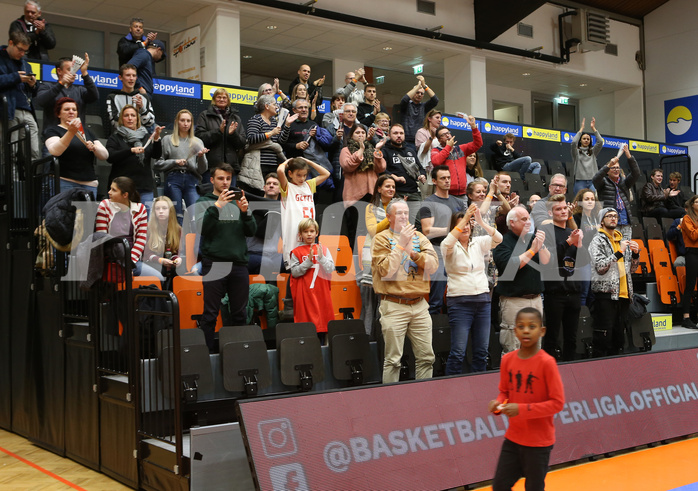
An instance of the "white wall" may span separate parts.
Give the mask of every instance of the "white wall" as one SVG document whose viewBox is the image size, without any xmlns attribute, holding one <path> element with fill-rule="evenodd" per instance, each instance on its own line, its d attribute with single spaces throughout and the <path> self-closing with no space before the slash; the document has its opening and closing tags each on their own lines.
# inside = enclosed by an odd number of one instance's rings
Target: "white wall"
<svg viewBox="0 0 698 491">
<path fill-rule="evenodd" d="M 526 90 L 516 89 L 489 84 L 488 83 L 487 88 L 488 103 L 487 114 L 487 118 L 494 118 L 493 107 L 492 101 L 516 103 L 523 106 L 523 122 L 529 124 L 532 119 L 532 101 L 531 92 Z"/>
<path fill-rule="evenodd" d="M 611 78 L 615 81 L 639 86 L 643 83 L 641 71 L 635 61 L 635 54 L 640 48 L 640 29 L 636 26 L 612 20 L 610 20 L 610 42 L 618 45 L 618 56 L 609 55 L 601 51 L 571 54 L 570 62 L 559 67 L 560 71 L 605 79 Z M 512 27 L 493 41 L 493 43 L 510 46 L 522 49 L 530 49 L 543 46 L 541 53 L 554 56 L 560 56 L 558 29 L 558 16 L 565 11 L 562 7 L 550 4 L 546 4 L 525 18 L 521 22 L 534 26 L 534 38 L 529 38 L 517 35 L 517 26 Z"/>
<path fill-rule="evenodd" d="M 473 0 L 436 0 L 436 15 L 433 15 L 417 12 L 415 0 L 350 1 L 345 0 L 318 0 L 316 8 L 369 19 L 421 29 L 427 29 L 440 25 L 444 26 L 442 33 L 451 35 L 474 39 L 475 35 Z M 295 5 L 305 3 L 299 0 L 282 0 Z"/>
<path fill-rule="evenodd" d="M 665 137 L 666 116 L 664 109 L 664 101 L 698 94 L 698 65 L 695 61 L 695 54 L 698 49 L 698 3 L 693 0 L 671 0 L 645 17 L 646 71 L 645 77 L 646 83 L 645 93 L 648 139 L 664 141 Z M 698 159 L 698 144 L 688 144 L 690 155 L 695 163 Z M 693 163 L 692 174 L 698 170 L 698 164 Z M 694 182 L 691 178 L 689 184 Z M 694 114 L 694 120 L 698 119 Z"/>
</svg>

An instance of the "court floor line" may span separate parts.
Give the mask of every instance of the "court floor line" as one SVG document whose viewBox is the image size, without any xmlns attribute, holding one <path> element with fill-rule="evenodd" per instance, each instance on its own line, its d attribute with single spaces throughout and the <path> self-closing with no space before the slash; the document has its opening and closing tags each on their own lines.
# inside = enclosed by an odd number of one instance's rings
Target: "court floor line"
<svg viewBox="0 0 698 491">
<path fill-rule="evenodd" d="M 55 479 L 64 484 L 78 491 L 86 491 L 85 489 L 79 486 L 74 484 L 67 480 L 20 456 L 0 446 L 0 451 L 18 460 L 23 463 L 28 465 L 50 477 Z"/>
</svg>

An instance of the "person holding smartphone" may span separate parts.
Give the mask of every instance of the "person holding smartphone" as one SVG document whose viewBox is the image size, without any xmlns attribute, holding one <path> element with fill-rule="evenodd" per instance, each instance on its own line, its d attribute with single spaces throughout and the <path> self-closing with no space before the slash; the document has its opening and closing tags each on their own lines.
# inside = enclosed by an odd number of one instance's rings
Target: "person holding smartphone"
<svg viewBox="0 0 698 491">
<path fill-rule="evenodd" d="M 221 164 L 210 171 L 213 191 L 199 198 L 197 202 L 197 228 L 200 234 L 201 273 L 203 277 L 204 303 L 204 311 L 200 320 L 200 327 L 204 332 L 210 352 L 215 352 L 215 326 L 223 297 L 228 293 L 231 325 L 245 325 L 247 320 L 247 306 L 249 291 L 248 254 L 246 237 L 252 237 L 256 230 L 256 223 L 252 215 L 248 211 L 248 201 L 240 190 L 230 188 L 234 169 L 228 164 Z"/>
</svg>

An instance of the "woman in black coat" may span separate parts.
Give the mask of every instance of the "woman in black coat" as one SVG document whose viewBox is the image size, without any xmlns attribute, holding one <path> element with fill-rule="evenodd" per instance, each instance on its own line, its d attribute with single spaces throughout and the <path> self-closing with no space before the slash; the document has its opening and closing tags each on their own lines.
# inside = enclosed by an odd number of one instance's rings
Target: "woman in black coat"
<svg viewBox="0 0 698 491">
<path fill-rule="evenodd" d="M 109 155 L 107 161 L 113 165 L 109 177 L 109 182 L 118 177 L 125 176 L 133 180 L 141 197 L 141 201 L 146 207 L 149 213 L 154 196 L 154 181 L 151 158 L 159 158 L 161 154 L 161 148 L 160 133 L 163 127 L 157 126 L 153 134 L 149 135 L 147 129 L 141 125 L 140 115 L 134 106 L 126 105 L 122 108 L 118 121 L 118 128 L 110 137 L 106 145 Z"/>
</svg>

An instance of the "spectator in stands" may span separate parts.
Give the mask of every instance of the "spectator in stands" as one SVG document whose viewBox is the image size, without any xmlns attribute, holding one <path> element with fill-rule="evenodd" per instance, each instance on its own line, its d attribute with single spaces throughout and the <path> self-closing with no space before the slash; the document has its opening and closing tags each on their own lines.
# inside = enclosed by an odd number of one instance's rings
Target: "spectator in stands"
<svg viewBox="0 0 698 491">
<path fill-rule="evenodd" d="M 600 208 L 595 192 L 590 189 L 582 189 L 577 194 L 574 199 L 573 217 L 577 226 L 583 233 L 583 247 L 578 249 L 577 253 L 576 270 L 575 276 L 579 276 L 580 286 L 580 297 L 581 305 L 591 306 L 594 297 L 590 294 L 591 266 L 588 250 L 591 241 L 596 234 L 599 228 L 598 215 Z"/>
<path fill-rule="evenodd" d="M 279 165 L 277 171 L 280 187 L 282 211 L 282 234 L 284 261 L 288 270 L 290 254 L 293 249 L 299 245 L 298 234 L 298 224 L 304 218 L 315 218 L 315 207 L 313 196 L 318 186 L 330 177 L 330 172 L 320 165 L 305 158 L 299 157 L 289 159 Z M 317 172 L 318 176 L 307 179 L 310 167 Z"/>
<path fill-rule="evenodd" d="M 233 185 L 237 185 L 237 176 L 240 171 L 240 156 L 246 144 L 246 138 L 244 128 L 236 107 L 231 105 L 230 96 L 226 89 L 218 88 L 212 95 L 211 106 L 198 115 L 195 128 L 195 134 L 211 152 L 207 155 L 208 163 L 208 168 L 202 175 L 202 182 L 206 183 L 210 182 L 210 170 L 222 163 L 229 163 L 234 170 Z"/>
<path fill-rule="evenodd" d="M 471 368 L 473 372 L 485 371 L 490 336 L 491 304 L 487 274 L 487 263 L 485 259 L 490 250 L 498 246 L 502 241 L 502 235 L 483 220 L 479 208 L 475 205 L 471 205 L 466 212 L 461 211 L 454 214 L 451 219 L 450 232 L 442 242 L 440 247 L 448 277 L 447 299 L 449 322 L 451 329 L 451 347 L 446 366 L 446 375 L 455 375 L 463 372 L 463 366 L 469 335 L 472 334 L 472 359 Z M 488 234 L 473 238 L 471 233 L 475 220 Z"/>
<path fill-rule="evenodd" d="M 256 223 L 252 215 L 248 213 L 248 202 L 244 195 L 239 199 L 235 199 L 236 190 L 230 189 L 233 173 L 232 166 L 224 163 L 211 171 L 212 177 L 213 191 L 199 198 L 197 202 L 197 221 L 200 226 L 200 251 L 203 280 L 204 308 L 199 324 L 204 333 L 210 352 L 215 350 L 215 327 L 223 297 L 228 293 L 230 314 L 233 325 L 245 325 L 247 321 L 247 304 L 249 293 L 248 255 L 245 237 L 251 237 L 255 233 Z"/>
<path fill-rule="evenodd" d="M 499 294 L 501 319 L 500 342 L 503 354 L 519 348 L 519 342 L 514 333 L 516 313 L 524 307 L 532 307 L 543 313 L 543 308 L 541 295 L 543 288 L 539 264 L 548 264 L 551 258 L 551 254 L 545 245 L 545 231 L 537 230 L 534 236 L 529 234 L 531 223 L 529 214 L 523 206 L 516 206 L 507 215 L 508 233 L 504 235 L 502 243 L 494 250 L 493 256 L 498 272 L 498 281 L 495 291 Z"/>
<path fill-rule="evenodd" d="M 375 292 L 381 296 L 380 313 L 383 338 L 385 344 L 382 382 L 387 383 L 399 381 L 399 377 L 405 336 L 410 337 L 415 358 L 416 379 L 432 378 L 434 357 L 432 345 L 432 322 L 428 310 L 428 304 L 424 297 L 429 291 L 428 276 L 435 272 L 438 266 L 438 259 L 429 240 L 415 229 L 409 222 L 409 208 L 404 200 L 395 199 L 388 204 L 386 211 L 390 227 L 374 237 L 372 248 L 372 264 L 373 284 Z"/>
<path fill-rule="evenodd" d="M 367 233 L 361 254 L 362 270 L 360 285 L 362 304 L 361 319 L 363 319 L 366 332 L 372 340 L 376 337 L 373 328 L 374 320 L 378 319 L 379 314 L 380 298 L 373 289 L 371 245 L 374 237 L 389 227 L 389 222 L 385 210 L 387 206 L 395 196 L 395 180 L 387 174 L 381 174 L 375 184 L 371 204 L 365 209 L 365 218 Z"/>
<path fill-rule="evenodd" d="M 344 97 L 346 101 L 356 104 L 358 106 L 364 102 L 364 87 L 367 83 L 365 76 L 365 71 L 363 67 L 359 67 L 355 72 L 348 72 L 345 76 L 345 86 L 337 90 L 337 93 L 341 93 Z M 361 88 L 357 85 L 361 83 Z"/>
<path fill-rule="evenodd" d="M 322 101 L 322 90 L 325 80 L 325 76 L 322 77 L 316 80 L 311 83 L 310 80 L 311 68 L 305 64 L 300 66 L 297 77 L 293 80 L 289 86 L 288 94 L 293 94 L 293 90 L 296 85 L 301 84 L 306 85 L 308 101 L 312 101 L 315 97 L 316 91 L 318 94 L 317 99 L 318 103 Z"/>
<path fill-rule="evenodd" d="M 320 91 L 316 91 L 314 96 L 312 100 L 309 98 L 307 88 L 302 84 L 297 84 L 294 88 L 290 101 L 291 105 L 291 109 L 293 109 L 293 104 L 298 100 L 304 100 L 308 102 L 310 108 L 309 117 L 311 120 L 315 120 L 317 116 L 317 104 L 318 96 Z"/>
<path fill-rule="evenodd" d="M 180 240 L 182 236 L 182 228 L 178 222 L 174 204 L 167 196 L 159 196 L 153 200 L 153 208 L 147 228 L 147 238 L 144 256 L 146 263 L 160 273 L 159 280 L 169 282 L 164 286 L 171 290 L 171 280 L 176 274 L 176 269 L 183 263 L 183 258 L 180 254 Z"/>
<path fill-rule="evenodd" d="M 573 139 L 570 147 L 575 178 L 574 191 L 576 193 L 585 188 L 595 191 L 592 180 L 598 170 L 598 166 L 596 158 L 602 149 L 604 144 L 604 140 L 596 128 L 595 123 L 595 118 L 592 118 L 590 125 L 591 129 L 594 133 L 596 141 L 592 147 L 591 140 L 591 135 L 588 133 L 583 133 L 585 125 L 585 118 L 583 118 L 580 129 Z"/>
<path fill-rule="evenodd" d="M 593 349 L 595 357 L 616 355 L 622 352 L 628 308 L 633 299 L 633 285 L 631 272 L 636 270 L 639 262 L 639 249 L 636 242 L 625 239 L 623 235 L 617 228 L 620 213 L 613 207 L 605 207 L 599 213 L 598 218 L 600 225 L 598 234 L 592 239 L 589 249 L 592 266 L 591 288 L 595 297 L 592 313 L 594 321 Z"/>
<path fill-rule="evenodd" d="M 268 83 L 263 83 L 258 89 L 258 97 L 262 95 L 279 95 L 279 98 L 276 104 L 281 107 L 286 107 L 290 108 L 291 103 L 291 99 L 284 92 L 280 90 L 279 85 L 279 79 L 274 77 L 273 85 Z"/>
<path fill-rule="evenodd" d="M 442 115 L 440 111 L 433 109 L 426 114 L 421 128 L 417 132 L 415 138 L 415 146 L 417 150 L 417 155 L 420 163 L 425 170 L 427 179 L 426 183 L 422 186 L 420 186 L 423 198 L 425 198 L 433 193 L 434 187 L 431 176 L 431 172 L 434 166 L 431 161 L 431 153 L 432 149 L 436 144 L 436 132 L 440 125 Z"/>
<path fill-rule="evenodd" d="M 175 117 L 173 133 L 164 137 L 162 141 L 162 154 L 153 166 L 156 171 L 165 173 L 165 194 L 174 204 L 177 220 L 180 225 L 183 223 L 184 211 L 182 204 L 183 199 L 187 210 L 195 204 L 199 197 L 196 186 L 202 182 L 202 176 L 208 169 L 207 155 L 209 151 L 201 140 L 194 135 L 193 118 L 192 113 L 186 109 L 181 109 Z"/>
<path fill-rule="evenodd" d="M 83 85 L 75 85 L 76 75 L 71 73 L 73 62 L 71 58 L 61 57 L 55 65 L 57 82 L 42 82 L 38 88 L 38 92 L 33 101 L 34 105 L 42 109 L 43 113 L 43 133 L 49 127 L 58 124 L 58 118 L 54 111 L 56 103 L 60 98 L 70 98 L 76 103 L 78 112 L 77 117 L 84 119 L 86 115 L 86 105 L 99 100 L 99 93 L 94 81 L 88 74 L 89 56 L 85 53 L 84 64 L 79 68 L 82 76 Z"/>
<path fill-rule="evenodd" d="M 382 139 L 389 139 L 390 122 L 391 123 L 390 117 L 386 112 L 381 112 L 376 115 L 374 124 L 376 129 L 375 138 Z"/>
<path fill-rule="evenodd" d="M 476 151 L 481 148 L 483 142 L 474 117 L 470 114 L 468 121 L 472 129 L 473 141 L 459 145 L 449 129 L 443 126 L 437 128 L 435 135 L 438 140 L 438 145 L 431 150 L 431 161 L 433 166 L 445 164 L 449 168 L 452 178 L 450 194 L 461 198 L 465 196 L 468 184 L 472 182 L 478 171 L 473 169 L 479 169 L 478 177 L 482 177 L 482 170 L 479 166 Z"/>
<path fill-rule="evenodd" d="M 49 153 L 58 159 L 60 172 L 60 191 L 78 187 L 87 189 L 96 199 L 98 183 L 95 168 L 95 157 L 101 160 L 109 159 L 109 153 L 99 140 L 93 138 L 88 129 L 84 129 L 78 115 L 78 107 L 75 101 L 69 98 L 61 98 L 56 102 L 54 114 L 60 123 L 48 127 L 45 132 L 46 141 L 45 143 Z"/>
<path fill-rule="evenodd" d="M 322 121 L 323 128 L 327 129 L 334 133 L 340 128 L 342 121 L 341 115 L 344 113 L 342 109 L 345 102 L 343 95 L 339 94 L 334 94 L 331 99 L 330 106 L 330 111 L 324 114 Z"/>
<path fill-rule="evenodd" d="M 385 109 L 381 103 L 377 98 L 377 90 L 375 85 L 371 84 L 367 84 L 364 91 L 363 102 L 358 104 L 358 118 L 360 123 L 370 128 L 375 123 L 375 119 L 378 113 L 385 112 Z"/>
<path fill-rule="evenodd" d="M 147 36 L 144 33 L 143 18 L 133 17 L 130 24 L 129 33 L 118 41 L 117 49 L 117 53 L 119 60 L 119 66 L 128 63 L 135 53 L 137 51 L 146 47 L 148 43 L 155 40 L 158 34 L 154 32 L 148 32 Z"/>
<path fill-rule="evenodd" d="M 138 74 L 136 86 L 141 93 L 146 93 L 152 98 L 154 91 L 154 77 L 156 72 L 155 63 L 162 61 L 167 55 L 164 43 L 160 40 L 156 39 L 148 42 L 145 50 L 136 50 L 131 58 L 127 63 L 135 66 Z"/>
<path fill-rule="evenodd" d="M 492 144 L 490 148 L 494 154 L 494 168 L 499 171 L 503 170 L 510 172 L 518 171 L 523 181 L 526 173 L 540 174 L 541 164 L 537 162 L 532 162 L 531 157 L 522 155 L 514 150 L 514 144 L 517 137 L 512 133 L 508 133 L 504 135 L 504 141 L 498 140 Z"/>
<path fill-rule="evenodd" d="M 111 131 L 116 130 L 118 126 L 118 121 L 122 108 L 126 105 L 132 105 L 137 109 L 140 115 L 142 125 L 149 129 L 155 124 L 155 118 L 150 98 L 147 94 L 143 94 L 135 88 L 137 77 L 137 71 L 135 65 L 123 64 L 119 70 L 119 78 L 122 83 L 122 90 L 111 92 L 107 97 L 107 110 L 111 124 Z"/>
<path fill-rule="evenodd" d="M 572 229 L 567 226 L 569 210 L 564 194 L 550 196 L 547 205 L 552 224 L 541 227 L 546 231 L 547 247 L 554 252 L 552 259 L 543 275 L 545 292 L 543 303 L 547 329 L 543 344 L 545 351 L 556 359 L 561 359 L 557 351 L 561 348 L 560 354 L 563 361 L 574 361 L 576 349 L 576 335 L 581 307 L 580 284 L 575 273 L 578 250 L 582 248 L 583 232 L 579 229 Z M 558 344 L 559 336 L 562 329 L 562 344 Z"/>
<path fill-rule="evenodd" d="M 111 181 L 111 185 L 108 194 L 110 199 L 105 199 L 100 202 L 95 220 L 95 231 L 107 233 L 113 237 L 119 237 L 127 239 L 131 248 L 131 259 L 133 266 L 132 272 L 134 276 L 159 276 L 159 272 L 147 264 L 143 264 L 142 259 L 147 239 L 147 214 L 145 206 L 140 202 L 140 198 L 133 181 L 127 177 L 121 176 Z"/>
<path fill-rule="evenodd" d="M 120 114 L 117 128 L 107 141 L 106 147 L 109 153 L 107 161 L 112 164 L 109 178 L 110 182 L 117 177 L 124 176 L 129 177 L 134 183 L 141 199 L 149 214 L 154 195 L 155 186 L 151 158 L 159 159 L 162 153 L 162 143 L 160 137 L 160 131 L 165 127 L 157 126 L 151 138 L 146 128 L 141 125 L 139 113 L 134 106 L 125 105 Z"/>
<path fill-rule="evenodd" d="M 298 232 L 302 244 L 292 250 L 290 256 L 290 268 L 291 273 L 290 286 L 292 294 L 294 309 L 294 322 L 312 322 L 315 326 L 321 340 L 326 345 L 327 323 L 335 318 L 330 291 L 331 276 L 335 269 L 334 261 L 328 248 L 315 242 L 319 234 L 319 226 L 313 218 L 303 218 L 298 225 Z"/>
<path fill-rule="evenodd" d="M 441 243 L 448 234 L 451 218 L 454 214 L 465 211 L 464 202 L 460 199 L 449 195 L 449 189 L 451 185 L 451 174 L 447 165 L 438 165 L 432 171 L 432 179 L 435 184 L 435 192 L 424 200 L 415 220 L 416 229 L 428 238 L 437 254 L 439 261 L 439 268 L 431 275 L 429 299 L 429 313 L 433 315 L 442 313 L 447 282 L 443 259 L 441 255 Z"/>
<path fill-rule="evenodd" d="M 678 227 L 681 222 L 681 218 L 676 218 L 666 233 L 666 239 L 674 244 L 676 251 L 676 257 L 673 264 L 675 268 L 681 267 L 685 267 L 685 263 L 686 247 L 683 239 L 683 235 L 681 231 Z"/>
<path fill-rule="evenodd" d="M 253 201 L 251 208 L 252 214 L 255 219 L 257 227 L 253 236 L 247 238 L 247 243 L 249 259 L 248 265 L 249 275 L 262 274 L 267 281 L 276 279 L 276 274 L 283 269 L 283 257 L 278 251 L 278 245 L 281 238 L 281 217 L 279 196 L 281 191 L 278 176 L 275 172 L 265 175 L 264 196 L 262 201 Z"/>
<path fill-rule="evenodd" d="M 361 125 L 355 125 L 350 132 L 347 146 L 341 149 L 340 162 L 344 176 L 343 197 L 345 209 L 349 207 L 358 201 L 370 202 L 372 198 L 372 193 L 379 175 L 385 172 L 386 166 L 381 150 L 386 141 L 382 139 L 375 148 L 368 138 L 365 127 Z"/>
<path fill-rule="evenodd" d="M 547 202 L 550 197 L 554 195 L 567 193 L 567 179 L 565 175 L 557 173 L 553 175 L 550 179 L 548 188 L 550 193 L 545 197 L 540 199 L 533 208 L 531 213 L 531 217 L 536 228 L 552 222 L 552 221 L 548 212 Z M 573 220 L 572 216 L 569 216 L 569 224 L 570 228 L 576 228 L 576 225 L 573 225 Z"/>
<path fill-rule="evenodd" d="M 24 6 L 24 15 L 10 24 L 10 34 L 15 31 L 25 33 L 29 38 L 29 48 L 26 54 L 28 58 L 45 62 L 49 61 L 48 51 L 56 47 L 56 38 L 50 26 L 41 16 L 41 7 L 38 1 L 32 0 L 26 0 Z"/>
<path fill-rule="evenodd" d="M 383 151 L 386 164 L 386 171 L 393 178 L 396 183 L 396 192 L 399 196 L 403 196 L 409 201 L 421 201 L 421 195 L 417 183 L 425 184 L 426 180 L 425 171 L 417 159 L 416 151 L 412 147 L 405 145 L 405 132 L 402 125 L 396 124 L 390 128 L 390 140 L 384 147 Z"/>
<path fill-rule="evenodd" d="M 676 213 L 676 210 L 681 210 L 681 212 L 685 214 L 685 204 L 687 200 L 683 192 L 679 187 L 682 177 L 679 172 L 672 172 L 669 176 L 669 184 L 670 194 L 665 201 L 667 209 L 671 212 Z M 678 194 L 674 192 L 678 190 Z"/>
<path fill-rule="evenodd" d="M 263 192 L 264 182 L 263 176 L 271 172 L 275 172 L 279 162 L 287 160 L 279 143 L 280 135 L 288 135 L 291 123 L 297 119 L 297 115 L 288 116 L 284 124 L 279 125 L 276 116 L 278 109 L 274 97 L 270 95 L 263 95 L 256 100 L 255 107 L 256 114 L 249 119 L 247 130 L 247 143 L 246 152 L 241 164 L 238 182 L 238 186 L 250 193 L 259 195 Z"/>
<path fill-rule="evenodd" d="M 526 207 L 529 212 L 530 213 L 537 202 L 541 199 L 542 199 L 541 195 L 537 192 L 534 192 L 530 197 L 526 204 Z"/>
<path fill-rule="evenodd" d="M 604 208 L 610 207 L 617 210 L 619 217 L 617 227 L 626 239 L 631 238 L 631 225 L 630 190 L 634 185 L 640 175 L 640 169 L 634 157 L 631 157 L 627 144 L 622 147 L 625 154 L 631 171 L 631 175 L 627 177 L 622 177 L 619 160 L 616 156 L 613 158 L 597 172 L 593 179 L 593 182 L 597 190 L 598 198 Z"/>
<path fill-rule="evenodd" d="M 679 195 L 681 191 L 678 189 L 664 188 L 660 187 L 663 180 L 663 173 L 662 169 L 656 168 L 651 171 L 650 180 L 643 187 L 641 194 L 643 205 L 642 212 L 643 216 L 649 216 L 659 219 L 667 217 L 676 219 L 684 215 L 684 210 L 675 208 L 670 211 L 667 205 L 668 199 Z"/>
<path fill-rule="evenodd" d="M 503 235 L 507 233 L 508 229 L 506 222 L 506 216 L 511 209 L 512 208 L 520 204 L 520 197 L 515 193 L 511 193 L 511 177 L 506 171 L 501 171 L 496 176 L 498 180 L 497 183 L 498 200 L 501 195 L 502 200 L 498 201 L 493 205 L 497 207 L 494 214 L 494 220 L 497 230 Z"/>
<path fill-rule="evenodd" d="M 504 203 L 506 201 L 499 188 L 499 176 L 495 176 L 488 186 L 487 179 L 475 180 L 468 185 L 466 189 L 466 193 L 468 200 L 468 205 L 472 204 L 476 204 L 480 210 L 485 222 L 491 223 L 493 214 L 491 209 L 494 199 L 497 198 L 496 203 Z M 478 236 L 482 234 L 478 232 L 479 230 L 476 226 L 473 231 L 473 236 Z"/>
<path fill-rule="evenodd" d="M 32 155 L 31 159 L 36 160 L 41 157 L 38 128 L 31 102 L 32 95 L 36 94 L 37 88 L 36 76 L 24 57 L 24 53 L 29 49 L 29 37 L 21 32 L 13 31 L 10 35 L 7 46 L 0 47 L 0 94 L 7 97 L 9 127 L 25 123 L 29 128 L 29 135 Z M 15 133 L 18 137 L 23 135 Z"/>
<path fill-rule="evenodd" d="M 698 327 L 690 318 L 691 301 L 696 288 L 696 280 L 698 276 L 698 195 L 690 198 L 686 203 L 686 214 L 682 219 L 678 227 L 681 232 L 685 246 L 685 257 L 686 273 L 685 282 L 681 304 L 683 314 L 682 327 L 692 329 L 698 329 Z"/>
<path fill-rule="evenodd" d="M 403 96 L 400 102 L 400 110 L 402 117 L 402 125 L 404 129 L 406 144 L 414 145 L 417 131 L 421 127 L 426 113 L 435 108 L 438 104 L 439 100 L 435 93 L 427 85 L 423 76 L 419 74 L 417 77 L 418 83 Z M 426 102 L 422 102 L 425 93 L 429 95 L 430 99 Z"/>
</svg>

